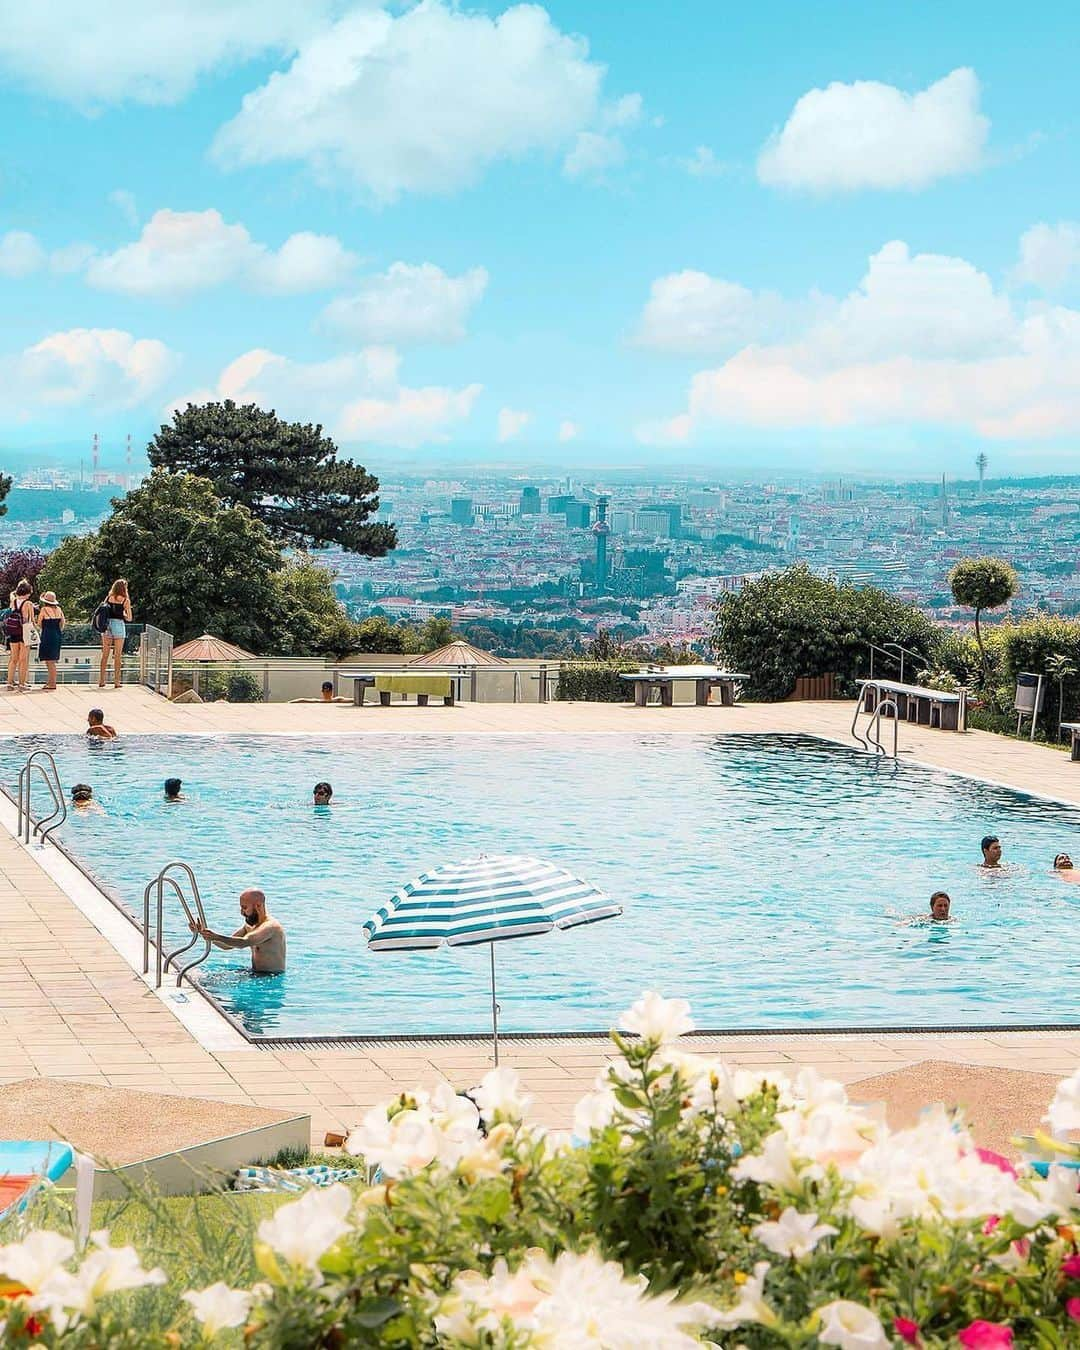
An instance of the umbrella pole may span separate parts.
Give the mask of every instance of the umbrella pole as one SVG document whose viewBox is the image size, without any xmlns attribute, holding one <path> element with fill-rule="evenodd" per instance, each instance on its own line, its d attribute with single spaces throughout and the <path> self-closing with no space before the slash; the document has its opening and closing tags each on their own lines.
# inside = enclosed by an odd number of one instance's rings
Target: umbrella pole
<svg viewBox="0 0 1080 1350">
<path fill-rule="evenodd" d="M 499 1008 L 496 999 L 495 958 L 495 943 L 489 943 L 490 963 L 491 995 L 492 1020 L 494 1049 L 494 1062 L 496 1068 L 499 1064 L 499 1044 L 498 1021 Z"/>
</svg>

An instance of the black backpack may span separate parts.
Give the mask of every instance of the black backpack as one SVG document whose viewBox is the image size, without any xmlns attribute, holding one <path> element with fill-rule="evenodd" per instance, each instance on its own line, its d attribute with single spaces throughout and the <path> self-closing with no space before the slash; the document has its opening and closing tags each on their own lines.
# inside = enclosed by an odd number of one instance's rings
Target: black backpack
<svg viewBox="0 0 1080 1350">
<path fill-rule="evenodd" d="M 111 616 L 111 611 L 108 601 L 101 603 L 97 608 L 92 618 L 91 625 L 94 631 L 100 634 L 104 634 L 109 631 L 109 627 Z"/>
<path fill-rule="evenodd" d="M 17 640 L 21 640 L 23 636 L 23 621 L 21 608 L 13 607 L 4 611 L 3 618 L 3 631 L 6 638 Z"/>
</svg>

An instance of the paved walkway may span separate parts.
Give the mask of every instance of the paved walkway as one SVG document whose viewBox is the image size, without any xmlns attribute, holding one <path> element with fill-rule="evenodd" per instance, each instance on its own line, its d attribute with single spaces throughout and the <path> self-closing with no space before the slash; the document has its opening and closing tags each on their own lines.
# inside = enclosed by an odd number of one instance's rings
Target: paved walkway
<svg viewBox="0 0 1080 1350">
<path fill-rule="evenodd" d="M 38 864 L 6 831 L 0 829 L 0 1085 L 34 1075 L 311 1111 L 313 1140 L 356 1121 L 366 1106 L 404 1087 L 446 1080 L 467 1087 L 490 1065 L 484 1044 L 449 1040 L 322 1050 L 205 1049 Z M 88 708 L 99 702 L 122 734 L 189 731 L 534 734 L 700 733 L 710 731 L 809 732 L 847 740 L 851 705 L 804 703 L 640 710 L 620 705 L 464 705 L 423 709 L 308 705 L 170 705 L 139 688 L 102 691 L 71 688 L 52 694 L 0 695 L 0 734 L 82 730 Z M 872 1096 L 909 1103 L 923 1080 L 934 1101 L 942 1096 L 940 1062 L 970 1065 L 982 1089 L 998 1067 L 1031 1073 L 1029 1093 L 1011 1079 L 1010 1096 L 1018 1105 L 1001 1130 L 1034 1124 L 1045 1104 L 1046 1080 L 1036 1074 L 1064 1075 L 1080 1064 L 1079 1031 L 1062 1033 L 804 1035 L 703 1038 L 699 1043 L 739 1066 L 796 1068 L 805 1063 L 851 1084 L 864 1079 Z M 977 733 L 962 735 L 902 728 L 900 745 L 912 758 L 1080 803 L 1080 767 L 1056 751 Z M 568 1040 L 515 1039 L 506 1042 L 504 1061 L 520 1068 L 545 1123 L 566 1127 L 574 1103 L 608 1059 L 609 1043 L 593 1038 Z"/>
</svg>

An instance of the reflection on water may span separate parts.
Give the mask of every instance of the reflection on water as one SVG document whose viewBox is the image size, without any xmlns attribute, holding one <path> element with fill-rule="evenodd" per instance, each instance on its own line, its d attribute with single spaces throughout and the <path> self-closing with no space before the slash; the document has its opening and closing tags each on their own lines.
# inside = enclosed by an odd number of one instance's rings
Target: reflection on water
<svg viewBox="0 0 1080 1350">
<path fill-rule="evenodd" d="M 482 852 L 529 852 L 569 867 L 621 900 L 622 917 L 583 929 L 501 945 L 498 984 L 505 1030 L 601 1029 L 645 987 L 691 999 L 699 1025 L 710 1027 L 1035 1023 L 1080 1021 L 1075 933 L 1080 892 L 1049 873 L 1055 853 L 1080 849 L 1080 812 L 904 763 L 898 766 L 805 737 L 596 736 L 577 737 L 129 737 L 108 745 L 78 737 L 22 738 L 0 747 L 0 773 L 10 783 L 32 744 L 55 751 L 63 783 L 89 782 L 107 815 L 73 812 L 61 831 L 65 843 L 123 903 L 140 912 L 143 885 L 167 862 L 181 858 L 196 867 L 212 927 L 230 933 L 238 927 L 240 890 L 258 885 L 288 932 L 289 970 L 283 979 L 245 975 L 248 953 L 215 951 L 200 971 L 205 985 L 255 1033 L 314 1036 L 482 1032 L 489 1019 L 486 950 L 371 954 L 360 927 L 373 910 L 419 871 Z M 948 890 L 956 923 L 903 927 L 898 919 L 927 911 L 932 891 Z M 978 867 L 980 838 L 988 832 L 1001 836 L 1009 868 L 993 874 Z M 169 775 L 184 779 L 183 806 L 166 806 L 161 785 Z M 310 789 L 323 778 L 335 785 L 332 807 L 313 808 Z"/>
</svg>

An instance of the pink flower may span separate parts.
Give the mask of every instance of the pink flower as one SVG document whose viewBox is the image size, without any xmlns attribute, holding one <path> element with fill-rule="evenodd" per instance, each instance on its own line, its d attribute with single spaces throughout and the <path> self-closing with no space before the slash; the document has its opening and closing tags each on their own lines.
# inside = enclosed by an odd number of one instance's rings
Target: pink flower
<svg viewBox="0 0 1080 1350">
<path fill-rule="evenodd" d="M 1009 1325 L 993 1323 L 983 1320 L 975 1320 L 957 1336 L 958 1342 L 969 1350 L 1010 1350 L 1014 1343 L 1013 1332 Z"/>
<path fill-rule="evenodd" d="M 1018 1173 L 1012 1163 L 1004 1156 L 991 1150 L 980 1147 L 976 1147 L 975 1151 L 978 1158 L 985 1164 L 993 1166 L 1013 1177 L 1017 1177 Z"/>
<path fill-rule="evenodd" d="M 1012 1245 L 1012 1249 L 1021 1260 L 1026 1260 L 1030 1254 L 1031 1246 L 1030 1238 L 1025 1237 L 1013 1241 Z"/>
<path fill-rule="evenodd" d="M 1000 1222 L 1000 1216 L 996 1215 L 989 1215 L 985 1221 L 982 1228 L 982 1235 L 988 1235 L 994 1231 Z"/>
<path fill-rule="evenodd" d="M 1074 1254 L 1066 1259 L 1062 1265 L 1062 1272 L 1066 1277 L 1080 1279 L 1080 1254 Z"/>
<path fill-rule="evenodd" d="M 1065 1306 L 1068 1316 L 1075 1322 L 1080 1323 L 1080 1297 L 1075 1297 L 1068 1299 Z"/>
<path fill-rule="evenodd" d="M 897 1316 L 894 1320 L 894 1330 L 904 1343 L 916 1346 L 920 1346 L 919 1328 L 913 1320 Z"/>
</svg>

